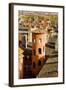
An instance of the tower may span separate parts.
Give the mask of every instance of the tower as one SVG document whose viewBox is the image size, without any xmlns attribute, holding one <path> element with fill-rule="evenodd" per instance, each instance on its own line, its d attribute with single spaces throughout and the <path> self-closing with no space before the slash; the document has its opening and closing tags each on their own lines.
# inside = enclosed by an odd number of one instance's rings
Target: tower
<svg viewBox="0 0 66 90">
<path fill-rule="evenodd" d="M 41 30 L 39 33 L 39 29 L 37 33 L 37 31 L 32 33 L 32 73 L 33 77 L 36 77 L 38 74 L 44 63 L 45 51 L 45 35 L 44 31 L 42 32 Z"/>
</svg>

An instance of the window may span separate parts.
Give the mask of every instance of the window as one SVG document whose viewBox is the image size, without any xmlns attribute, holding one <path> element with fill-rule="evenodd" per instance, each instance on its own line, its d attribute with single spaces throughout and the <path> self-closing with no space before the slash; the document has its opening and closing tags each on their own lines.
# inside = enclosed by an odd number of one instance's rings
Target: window
<svg viewBox="0 0 66 90">
<path fill-rule="evenodd" d="M 41 39 L 39 39 L 39 43 L 41 43 Z"/>
<path fill-rule="evenodd" d="M 28 59 L 31 57 L 27 56 L 27 60 Z"/>
<path fill-rule="evenodd" d="M 41 54 L 41 48 L 38 49 L 39 54 Z"/>
<path fill-rule="evenodd" d="M 41 66 L 41 61 L 39 59 L 38 66 Z"/>
<path fill-rule="evenodd" d="M 34 61 L 33 64 L 33 68 L 37 67 L 36 66 Z"/>
<path fill-rule="evenodd" d="M 36 54 L 35 50 L 33 50 L 34 56 Z"/>
<path fill-rule="evenodd" d="M 33 41 L 35 44 L 35 39 Z"/>
</svg>

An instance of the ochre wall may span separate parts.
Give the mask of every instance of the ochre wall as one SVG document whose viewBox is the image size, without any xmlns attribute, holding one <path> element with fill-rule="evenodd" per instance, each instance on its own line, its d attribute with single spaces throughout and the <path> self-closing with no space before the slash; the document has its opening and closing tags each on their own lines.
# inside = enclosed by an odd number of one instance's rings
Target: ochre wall
<svg viewBox="0 0 66 90">
<path fill-rule="evenodd" d="M 39 72 L 43 65 L 44 64 L 44 54 L 45 54 L 45 42 L 44 41 L 45 41 L 45 37 L 44 36 L 45 36 L 45 33 L 34 33 L 32 34 L 32 41 L 34 41 L 32 45 L 32 74 L 36 76 Z M 39 60 L 41 61 L 41 65 L 40 66 L 38 65 Z M 38 49 L 41 48 L 41 54 L 39 53 Z M 33 61 L 35 63 L 35 68 L 33 67 Z M 34 55 L 34 51 L 33 50 L 35 50 L 35 55 Z M 44 48 L 44 50 L 43 49 Z M 35 40 L 35 41 L 34 40 Z"/>
</svg>

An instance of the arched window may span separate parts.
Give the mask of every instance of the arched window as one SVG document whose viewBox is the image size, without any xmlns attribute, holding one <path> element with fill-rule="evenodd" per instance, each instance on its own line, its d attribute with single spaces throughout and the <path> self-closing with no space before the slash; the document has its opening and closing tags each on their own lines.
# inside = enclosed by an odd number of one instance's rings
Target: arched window
<svg viewBox="0 0 66 90">
<path fill-rule="evenodd" d="M 39 41 L 40 44 L 42 42 L 40 38 Z"/>
<path fill-rule="evenodd" d="M 34 38 L 33 42 L 35 43 L 36 41 Z"/>
<path fill-rule="evenodd" d="M 41 54 L 41 48 L 38 49 L 39 54 Z"/>
<path fill-rule="evenodd" d="M 27 57 L 28 60 L 30 58 L 28 54 Z"/>
<path fill-rule="evenodd" d="M 41 66 L 41 61 L 39 59 L 38 66 Z"/>
</svg>

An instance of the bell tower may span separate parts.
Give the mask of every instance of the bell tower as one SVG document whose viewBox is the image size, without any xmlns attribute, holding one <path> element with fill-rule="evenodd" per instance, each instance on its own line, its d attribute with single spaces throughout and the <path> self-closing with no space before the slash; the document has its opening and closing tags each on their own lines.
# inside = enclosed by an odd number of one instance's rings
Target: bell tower
<svg viewBox="0 0 66 90">
<path fill-rule="evenodd" d="M 43 32 L 33 32 L 32 35 L 32 43 L 33 41 L 32 46 L 32 73 L 33 77 L 36 77 L 38 74 L 44 63 L 45 51 L 45 33 Z"/>
</svg>

